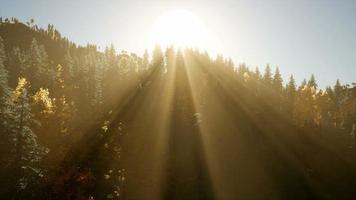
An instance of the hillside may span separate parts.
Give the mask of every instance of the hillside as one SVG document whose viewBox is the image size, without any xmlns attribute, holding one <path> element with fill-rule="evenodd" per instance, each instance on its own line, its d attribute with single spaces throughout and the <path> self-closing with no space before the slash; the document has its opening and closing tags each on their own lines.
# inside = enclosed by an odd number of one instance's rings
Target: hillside
<svg viewBox="0 0 356 200">
<path fill-rule="evenodd" d="M 94 44 L 82 47 L 65 39 L 51 24 L 46 31 L 33 24 L 28 25 L 18 22 L 8 21 L 0 23 L 0 104 L 1 108 L 0 141 L 0 196 L 6 199 L 209 199 L 353 199 L 356 195 L 356 152 L 355 148 L 356 114 L 356 96 L 355 87 L 341 84 L 337 79 L 335 86 L 320 90 L 314 76 L 297 86 L 292 75 L 285 87 L 278 67 L 273 73 L 269 64 L 262 73 L 257 67 L 254 71 L 244 64 L 236 64 L 220 55 L 213 59 L 206 53 L 191 49 L 161 48 L 157 46 L 152 53 L 145 52 L 143 56 L 125 52 L 117 53 L 112 45 L 101 53 Z"/>
</svg>

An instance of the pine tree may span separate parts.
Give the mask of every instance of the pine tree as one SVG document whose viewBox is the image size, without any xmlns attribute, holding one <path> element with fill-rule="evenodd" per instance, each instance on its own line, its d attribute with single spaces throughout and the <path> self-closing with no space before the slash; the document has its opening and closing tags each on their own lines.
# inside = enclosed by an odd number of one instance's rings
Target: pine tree
<svg viewBox="0 0 356 200">
<path fill-rule="evenodd" d="M 281 95 L 283 87 L 283 80 L 281 75 L 279 71 L 279 68 L 277 67 L 272 81 L 273 89 L 278 93 L 276 94 Z"/>
<path fill-rule="evenodd" d="M 273 91 L 272 84 L 273 79 L 272 78 L 271 68 L 270 67 L 268 63 L 261 81 L 261 96 L 264 97 L 265 101 L 266 104 L 272 107 L 276 106 L 275 105 L 275 95 Z M 264 111 L 268 112 L 270 111 L 266 110 Z M 266 109 L 269 107 L 265 107 Z"/>
<path fill-rule="evenodd" d="M 149 55 L 147 49 L 146 49 L 143 55 L 143 63 L 142 63 L 144 70 L 148 70 L 149 66 Z"/>
<path fill-rule="evenodd" d="M 103 104 L 103 64 L 101 60 L 99 60 L 95 67 L 94 77 L 95 81 L 95 91 L 93 101 L 93 105 L 100 106 Z"/>
<path fill-rule="evenodd" d="M 265 85 L 265 86 L 269 87 L 272 83 L 272 76 L 271 69 L 268 63 L 265 69 L 265 72 L 263 78 L 263 82 Z"/>
<path fill-rule="evenodd" d="M 332 116 L 330 110 L 331 112 L 331 98 L 330 98 L 333 94 L 332 89 L 329 87 L 327 87 L 326 90 L 320 90 L 317 95 L 317 107 L 320 117 L 320 125 L 325 126 L 323 127 L 332 125 Z"/>
<path fill-rule="evenodd" d="M 228 58 L 226 62 L 226 65 L 229 70 L 234 71 L 234 65 L 235 67 L 234 63 L 231 58 Z"/>
<path fill-rule="evenodd" d="M 25 78 L 20 78 L 14 94 L 14 99 L 16 114 L 14 122 L 16 125 L 16 149 L 15 168 L 17 172 L 17 176 L 14 176 L 18 182 L 18 189 L 21 191 L 30 188 L 31 185 L 37 184 L 40 178 L 44 177 L 44 170 L 38 166 L 44 155 L 48 153 L 49 149 L 45 148 L 37 143 L 37 138 L 36 134 L 32 131 L 31 126 L 33 122 L 29 99 L 26 86 L 27 82 Z"/>
<path fill-rule="evenodd" d="M 14 108 L 11 99 L 11 89 L 8 85 L 8 73 L 5 67 L 4 62 L 6 59 L 3 42 L 2 38 L 0 36 L 0 147 L 1 151 L 0 158 L 2 162 L 0 163 L 4 163 L 11 162 L 12 158 L 13 151 L 14 145 L 14 131 L 13 133 L 14 126 L 13 122 L 14 114 Z M 3 170 L 4 166 L 0 165 L 0 169 Z"/>
<path fill-rule="evenodd" d="M 287 94 L 287 99 L 291 101 L 293 101 L 294 97 L 295 99 L 296 91 L 296 85 L 295 80 L 293 76 L 294 75 L 291 75 L 288 83 L 286 88 Z"/>
<path fill-rule="evenodd" d="M 280 111 L 282 110 L 282 106 L 283 88 L 283 80 L 281 75 L 279 71 L 279 70 L 278 66 L 275 71 L 275 73 L 272 80 L 272 92 L 273 90 L 272 98 L 272 102 L 275 108 Z"/>
<path fill-rule="evenodd" d="M 334 104 L 334 117 L 335 123 L 334 121 L 336 127 L 342 127 L 342 120 L 343 116 L 342 115 L 341 108 L 344 98 L 344 89 L 339 80 L 338 78 L 337 80 L 334 87 L 334 96 L 333 100 Z"/>
<path fill-rule="evenodd" d="M 312 87 L 316 90 L 317 89 L 317 85 L 316 80 L 314 74 L 312 74 L 310 79 L 307 84 L 309 88 L 313 88 Z"/>
<path fill-rule="evenodd" d="M 166 49 L 165 54 L 166 65 L 166 69 L 168 73 L 171 72 L 172 72 L 173 66 L 175 63 L 175 51 L 174 47 L 170 47 Z"/>
<path fill-rule="evenodd" d="M 54 70 L 50 68 L 49 67 L 48 55 L 47 54 L 44 48 L 44 46 L 40 45 L 38 45 L 37 40 L 34 38 L 31 43 L 29 51 L 27 54 L 26 65 L 27 63 L 27 72 L 24 74 L 32 81 L 32 85 L 35 90 L 36 90 L 41 87 L 49 87 L 51 82 L 54 78 Z"/>
<path fill-rule="evenodd" d="M 254 93 L 255 96 L 259 96 L 260 94 L 260 86 L 261 74 L 258 67 L 256 67 L 255 70 L 256 71 L 252 73 L 251 78 L 250 85 L 251 89 Z"/>
<path fill-rule="evenodd" d="M 248 69 L 245 63 L 240 63 L 242 64 L 239 64 L 237 71 L 238 76 L 242 78 L 243 78 L 244 74 L 249 71 L 248 70 Z"/>
<path fill-rule="evenodd" d="M 26 66 L 26 56 L 24 52 L 19 48 L 18 47 L 14 47 L 10 53 L 9 60 L 9 70 L 11 80 L 9 80 L 12 85 L 15 85 L 17 82 L 17 77 L 20 76 L 25 76 Z"/>
<path fill-rule="evenodd" d="M 256 80 L 259 81 L 261 79 L 261 75 L 260 71 L 258 67 L 256 67 L 255 70 L 254 75 Z"/>
<path fill-rule="evenodd" d="M 59 98 L 63 96 L 64 94 L 65 85 L 64 83 L 65 79 L 64 78 L 64 73 L 63 68 L 59 63 L 56 68 L 56 73 L 55 77 L 54 90 L 55 90 L 54 94 L 55 98 Z"/>
<path fill-rule="evenodd" d="M 163 67 L 164 65 L 164 59 L 162 51 L 160 46 L 156 46 L 153 51 L 153 52 L 152 56 L 153 54 L 152 65 L 155 67 Z"/>
<path fill-rule="evenodd" d="M 117 54 L 115 48 L 113 44 L 112 45 L 111 43 L 110 48 L 106 47 L 105 52 L 105 58 L 107 66 L 105 67 L 108 69 L 116 68 L 117 66 L 118 61 L 117 58 Z"/>
<path fill-rule="evenodd" d="M 74 68 L 74 61 L 71 55 L 69 50 L 68 49 L 65 55 L 65 63 L 67 67 L 67 72 L 65 77 L 67 77 L 66 80 L 70 80 L 69 81 L 73 79 L 74 78 L 76 74 L 76 70 Z"/>
<path fill-rule="evenodd" d="M 38 58 L 38 65 L 39 71 L 42 76 L 53 76 L 53 70 L 50 69 L 49 66 L 48 56 L 46 51 L 43 45 L 40 45 L 39 48 L 38 55 L 37 60 Z M 54 79 L 49 79 L 52 80 Z"/>
<path fill-rule="evenodd" d="M 341 95 L 342 97 L 343 89 L 343 88 L 338 78 L 337 80 L 334 87 L 334 93 L 336 98 L 339 98 L 335 101 L 338 101 L 336 102 L 339 106 L 340 102 L 339 102 Z"/>
<path fill-rule="evenodd" d="M 302 84 L 301 82 L 300 88 L 302 89 L 307 86 L 307 82 L 306 79 L 303 79 Z"/>
<path fill-rule="evenodd" d="M 57 123 L 56 130 L 56 132 L 60 133 L 63 135 L 68 135 L 70 131 L 71 127 L 70 122 L 75 111 L 74 107 L 72 103 L 68 97 L 66 95 L 65 88 L 67 84 L 66 83 L 64 79 L 63 69 L 61 65 L 57 65 L 55 84 L 54 91 L 55 100 L 54 103 L 54 119 L 53 121 Z M 44 100 L 50 104 L 51 100 L 48 95 L 48 89 L 46 94 L 42 96 L 43 100 L 42 101 Z M 43 110 L 49 110 L 47 105 Z"/>
<path fill-rule="evenodd" d="M 0 106 L 1 108 L 5 108 L 8 103 L 11 93 L 11 91 L 8 85 L 8 72 L 5 68 L 4 61 L 5 63 L 6 57 L 2 38 L 0 36 Z M 0 118 L 2 116 L 1 114 Z"/>
</svg>

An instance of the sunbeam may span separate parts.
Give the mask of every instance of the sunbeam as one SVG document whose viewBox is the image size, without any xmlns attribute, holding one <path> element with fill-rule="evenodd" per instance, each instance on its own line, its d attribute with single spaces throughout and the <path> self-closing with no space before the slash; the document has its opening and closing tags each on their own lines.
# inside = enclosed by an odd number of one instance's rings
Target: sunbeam
<svg viewBox="0 0 356 200">
<path fill-rule="evenodd" d="M 172 0 L 128 1 L 117 0 L 97 1 L 36 1 L 2 0 L 0 10 L 0 115 L 0 199 L 42 199 L 85 200 L 106 199 L 129 200 L 149 200 L 280 199 L 354 199 L 356 195 L 356 99 L 354 40 L 356 21 L 355 3 L 347 2 L 291 1 L 273 2 L 251 0 L 231 1 L 226 0 L 201 2 Z"/>
</svg>

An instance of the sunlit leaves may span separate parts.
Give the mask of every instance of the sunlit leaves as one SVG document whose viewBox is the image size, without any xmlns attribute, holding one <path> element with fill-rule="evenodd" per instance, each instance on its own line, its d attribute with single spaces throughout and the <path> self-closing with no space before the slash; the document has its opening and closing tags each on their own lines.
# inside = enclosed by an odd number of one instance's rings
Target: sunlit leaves
<svg viewBox="0 0 356 200">
<path fill-rule="evenodd" d="M 52 114 L 54 111 L 54 107 L 53 98 L 52 100 L 49 96 L 49 90 L 47 89 L 40 88 L 32 97 L 34 101 L 35 104 L 41 104 L 43 107 L 44 108 L 40 111 L 46 114 Z"/>
<path fill-rule="evenodd" d="M 14 97 L 13 97 L 15 101 L 17 100 L 22 93 L 23 88 L 24 88 L 27 83 L 26 78 L 20 78 L 18 79 L 18 83 L 17 85 L 14 93 Z"/>
<path fill-rule="evenodd" d="M 110 123 L 109 121 L 104 121 L 103 126 L 100 128 L 105 132 L 109 131 L 108 130 L 108 127 Z"/>
</svg>

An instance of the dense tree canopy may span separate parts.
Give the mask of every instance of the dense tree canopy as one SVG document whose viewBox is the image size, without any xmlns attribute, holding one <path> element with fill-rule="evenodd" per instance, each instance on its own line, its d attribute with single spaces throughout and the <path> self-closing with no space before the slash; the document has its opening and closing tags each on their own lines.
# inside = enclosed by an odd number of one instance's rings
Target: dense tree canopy
<svg viewBox="0 0 356 200">
<path fill-rule="evenodd" d="M 1 20 L 0 27 L 0 165 L 1 181 L 0 196 L 11 198 L 41 199 L 101 199 L 105 198 L 142 199 L 146 194 L 149 199 L 178 199 L 189 196 L 193 199 L 236 199 L 251 195 L 254 200 L 264 196 L 268 199 L 285 198 L 298 198 L 352 199 L 355 195 L 356 175 L 355 127 L 356 121 L 356 85 L 343 85 L 338 79 L 333 87 L 319 88 L 315 75 L 298 86 L 293 76 L 284 82 L 277 66 L 274 72 L 268 64 L 262 75 L 258 66 L 253 71 L 245 64 L 234 65 L 231 59 L 225 59 L 221 54 L 212 59 L 207 53 L 192 49 L 180 49 L 155 47 L 151 55 L 146 51 L 142 57 L 125 51 L 117 53 L 114 46 L 106 47 L 104 51 L 99 51 L 95 45 L 78 46 L 66 39 L 51 25 L 45 30 L 30 22 L 26 25 L 14 19 Z M 256 157 L 265 166 L 264 170 L 272 174 L 274 186 L 268 185 L 253 195 L 260 183 L 268 183 L 269 177 L 257 173 Z M 168 154 L 160 153 L 159 138 L 168 137 Z M 160 155 L 168 160 L 166 164 L 155 156 Z M 159 191 L 158 179 L 165 184 Z M 246 157 L 238 157 L 238 153 L 245 153 Z M 209 171 L 216 170 L 209 178 Z M 234 187 L 243 189 L 237 192 Z M 209 146 L 204 154 L 204 147 Z"/>
</svg>

